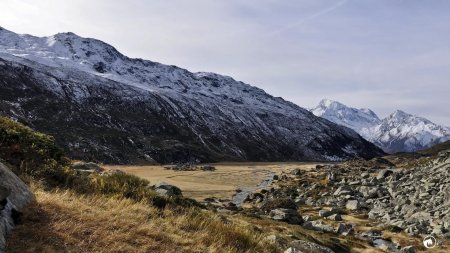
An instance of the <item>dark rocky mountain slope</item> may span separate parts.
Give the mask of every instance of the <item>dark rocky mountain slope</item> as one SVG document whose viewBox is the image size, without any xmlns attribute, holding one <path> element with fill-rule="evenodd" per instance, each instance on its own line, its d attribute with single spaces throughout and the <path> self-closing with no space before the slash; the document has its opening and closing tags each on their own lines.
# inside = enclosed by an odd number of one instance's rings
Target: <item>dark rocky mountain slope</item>
<svg viewBox="0 0 450 253">
<path fill-rule="evenodd" d="M 226 160 L 243 161 L 333 160 L 356 158 L 371 158 L 384 153 L 351 130 L 315 116 L 308 111 L 282 99 L 270 96 L 262 90 L 225 76 L 209 73 L 192 73 L 180 68 L 138 59 L 131 59 L 119 53 L 112 47 L 100 41 L 82 38 L 70 33 L 41 38 L 25 35 L 19 35 L 0 28 L 0 113 L 16 119 L 38 130 L 55 136 L 57 143 L 74 158 L 114 163 L 160 162 L 164 163 L 184 161 L 200 162 Z"/>
</svg>

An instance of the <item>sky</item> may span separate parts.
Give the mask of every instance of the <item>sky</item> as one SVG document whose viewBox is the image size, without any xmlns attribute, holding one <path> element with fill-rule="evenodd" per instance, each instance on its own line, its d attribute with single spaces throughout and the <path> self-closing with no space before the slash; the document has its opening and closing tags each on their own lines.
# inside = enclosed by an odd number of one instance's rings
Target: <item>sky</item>
<svg viewBox="0 0 450 253">
<path fill-rule="evenodd" d="M 272 95 L 284 98 L 306 108 L 315 107 L 322 98 L 332 99 L 357 108 L 370 108 L 383 118 L 397 109 L 428 118 L 438 124 L 450 125 L 450 1 L 444 0 L 266 0 L 113 0 L 73 0 L 69 1 L 51 0 L 0 0 L 0 26 L 17 33 L 26 33 L 39 36 L 46 36 L 61 32 L 73 32 L 81 36 L 100 39 L 112 45 L 127 56 L 146 59 L 184 68 L 194 72 L 203 71 L 219 73 L 264 89 Z"/>
</svg>

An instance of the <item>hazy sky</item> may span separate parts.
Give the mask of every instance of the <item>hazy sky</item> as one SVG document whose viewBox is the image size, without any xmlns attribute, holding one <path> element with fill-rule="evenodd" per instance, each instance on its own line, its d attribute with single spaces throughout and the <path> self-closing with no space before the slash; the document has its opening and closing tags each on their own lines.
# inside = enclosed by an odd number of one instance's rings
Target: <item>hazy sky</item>
<svg viewBox="0 0 450 253">
<path fill-rule="evenodd" d="M 128 56 L 142 58 L 182 67 L 192 71 L 206 71 L 224 74 L 266 90 L 270 94 L 282 97 L 304 107 L 313 107 L 323 98 L 338 100 L 350 106 L 371 108 L 382 117 L 397 109 L 426 117 L 437 123 L 450 125 L 450 0 L 294 0 L 290 1 L 270 0 L 148 0 L 69 0 L 0 0 L 0 26 L 18 33 L 27 33 L 40 36 L 69 31 L 85 37 L 93 37 L 109 43 Z"/>
</svg>

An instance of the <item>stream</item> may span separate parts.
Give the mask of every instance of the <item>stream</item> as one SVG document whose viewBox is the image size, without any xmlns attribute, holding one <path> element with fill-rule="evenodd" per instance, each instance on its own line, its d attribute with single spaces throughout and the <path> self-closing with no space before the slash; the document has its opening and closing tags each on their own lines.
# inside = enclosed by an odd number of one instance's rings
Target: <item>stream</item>
<svg viewBox="0 0 450 253">
<path fill-rule="evenodd" d="M 275 172 L 270 171 L 267 175 L 265 179 L 258 184 L 257 186 L 251 187 L 241 187 L 239 188 L 241 191 L 235 194 L 233 197 L 231 202 L 237 206 L 241 206 L 241 205 L 245 200 L 248 196 L 250 194 L 258 190 L 264 189 L 265 188 L 271 185 L 273 181 L 273 177 L 275 174 Z"/>
</svg>

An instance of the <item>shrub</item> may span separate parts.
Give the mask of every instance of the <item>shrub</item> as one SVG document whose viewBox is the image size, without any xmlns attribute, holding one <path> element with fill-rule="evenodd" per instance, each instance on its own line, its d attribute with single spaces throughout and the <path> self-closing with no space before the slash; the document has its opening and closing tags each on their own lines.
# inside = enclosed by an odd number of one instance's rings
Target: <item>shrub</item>
<svg viewBox="0 0 450 253">
<path fill-rule="evenodd" d="M 39 180 L 43 180 L 44 182 L 53 186 L 59 185 L 60 181 L 65 179 L 66 175 L 66 167 L 70 164 L 70 160 L 65 157 L 63 151 L 56 146 L 53 137 L 37 132 L 21 124 L 4 117 L 0 117 L 0 158 L 10 164 L 18 175 L 26 175 Z"/>
<path fill-rule="evenodd" d="M 10 164 L 16 174 L 25 179 L 30 178 L 33 180 L 41 182 L 46 187 L 51 189 L 56 188 L 71 189 L 79 193 L 86 194 L 92 194 L 113 195 L 138 201 L 145 201 L 159 208 L 163 208 L 167 205 L 198 206 L 197 202 L 180 197 L 174 198 L 165 198 L 156 195 L 155 191 L 148 187 L 149 181 L 121 172 L 116 172 L 104 175 L 93 173 L 80 172 L 71 168 L 71 163 L 69 159 L 65 157 L 63 151 L 56 145 L 53 137 L 37 132 L 28 127 L 4 117 L 0 117 L 0 158 Z"/>
</svg>

